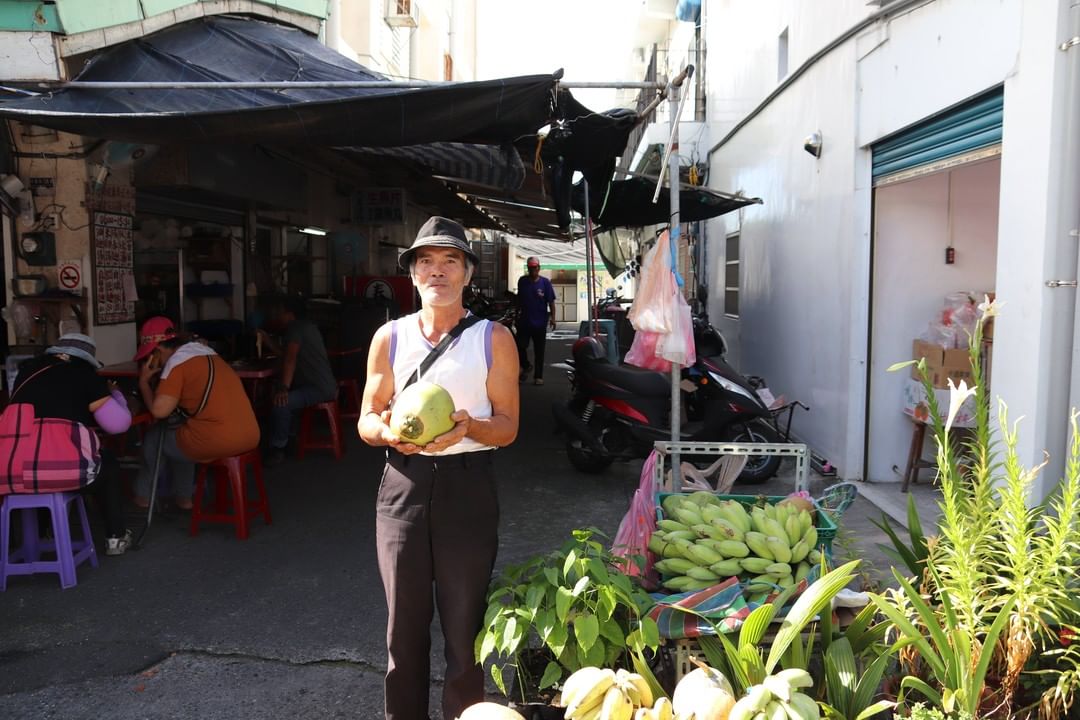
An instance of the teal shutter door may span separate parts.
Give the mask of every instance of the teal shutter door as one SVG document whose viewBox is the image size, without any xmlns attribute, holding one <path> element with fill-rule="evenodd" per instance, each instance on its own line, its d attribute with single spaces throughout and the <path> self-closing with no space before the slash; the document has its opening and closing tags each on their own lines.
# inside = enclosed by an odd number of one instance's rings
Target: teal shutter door
<svg viewBox="0 0 1080 720">
<path fill-rule="evenodd" d="M 886 176 L 1000 143 L 1002 135 L 1003 91 L 998 88 L 898 133 L 874 145 L 872 149 L 872 176 L 874 183 Z"/>
</svg>

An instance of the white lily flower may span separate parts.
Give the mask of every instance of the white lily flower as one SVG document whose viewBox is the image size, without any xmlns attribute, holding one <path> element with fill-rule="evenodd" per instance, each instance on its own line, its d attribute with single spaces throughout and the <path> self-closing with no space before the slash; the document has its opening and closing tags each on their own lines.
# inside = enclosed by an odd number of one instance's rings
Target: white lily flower
<svg viewBox="0 0 1080 720">
<path fill-rule="evenodd" d="M 984 295 L 984 301 L 977 306 L 981 318 L 984 320 L 997 316 L 1001 307 L 1004 303 L 998 303 L 997 299 L 991 301 L 988 295 Z"/>
<path fill-rule="evenodd" d="M 948 414 L 945 426 L 946 432 L 950 431 L 953 423 L 958 413 L 963 405 L 968 399 L 976 394 L 977 386 L 967 387 L 966 380 L 961 380 L 958 388 L 954 383 L 951 377 L 948 381 L 950 396 L 950 401 Z"/>
</svg>

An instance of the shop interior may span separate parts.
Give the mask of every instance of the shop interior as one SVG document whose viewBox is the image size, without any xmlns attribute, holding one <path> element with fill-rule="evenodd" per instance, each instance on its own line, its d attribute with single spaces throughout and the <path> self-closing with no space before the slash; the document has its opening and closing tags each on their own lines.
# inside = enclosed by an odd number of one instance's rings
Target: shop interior
<svg viewBox="0 0 1080 720">
<path fill-rule="evenodd" d="M 904 474 L 915 425 L 902 409 L 911 370 L 887 372 L 889 366 L 912 358 L 914 339 L 938 339 L 932 325 L 939 325 L 947 295 L 967 291 L 980 302 L 984 293 L 993 293 L 997 268 L 997 252 L 1000 156 L 975 162 L 959 162 L 897 182 L 881 182 L 874 190 L 872 309 L 866 479 L 872 482 L 898 482 Z M 967 334 L 959 331 L 954 345 L 966 349 Z M 932 455 L 928 439 L 922 457 Z"/>
</svg>

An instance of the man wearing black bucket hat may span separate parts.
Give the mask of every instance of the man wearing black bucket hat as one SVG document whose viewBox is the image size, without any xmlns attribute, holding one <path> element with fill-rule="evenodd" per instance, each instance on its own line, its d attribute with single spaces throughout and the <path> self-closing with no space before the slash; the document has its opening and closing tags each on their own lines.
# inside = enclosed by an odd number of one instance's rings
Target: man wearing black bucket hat
<svg viewBox="0 0 1080 720">
<path fill-rule="evenodd" d="M 484 699 L 484 677 L 474 658 L 474 640 L 482 625 L 486 595 L 497 548 L 498 506 L 495 489 L 494 449 L 512 443 L 518 431 L 517 351 L 512 335 L 501 325 L 470 315 L 462 305 L 462 295 L 478 260 L 461 225 L 443 217 L 431 217 L 399 260 L 421 297 L 422 310 L 380 327 L 370 348 L 359 433 L 367 444 L 387 447 L 387 459 L 377 497 L 376 537 L 378 558 L 388 606 L 388 670 L 384 681 L 386 720 L 425 720 L 428 716 L 430 668 L 430 626 L 437 605 L 444 639 L 446 667 L 442 704 L 443 718 L 455 718 L 468 706 Z M 417 377 L 446 389 L 454 400 L 453 429 L 420 447 L 398 437 L 389 427 L 391 402 Z"/>
</svg>

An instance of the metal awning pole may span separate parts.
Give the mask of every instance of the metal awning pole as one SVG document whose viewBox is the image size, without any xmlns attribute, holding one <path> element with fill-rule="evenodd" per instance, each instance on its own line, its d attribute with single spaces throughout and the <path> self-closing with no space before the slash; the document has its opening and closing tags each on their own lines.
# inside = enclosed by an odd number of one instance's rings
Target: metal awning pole
<svg viewBox="0 0 1080 720">
<path fill-rule="evenodd" d="M 681 236 L 680 213 L 679 121 L 681 106 L 681 85 L 693 74 L 693 67 L 689 66 L 672 80 L 668 92 L 669 120 L 671 128 L 670 143 L 668 150 L 668 167 L 670 191 L 670 224 L 669 237 L 673 254 L 673 270 L 678 271 L 679 243 Z M 671 370 L 671 443 L 681 442 L 681 366 L 673 362 Z M 676 450 L 671 453 L 672 481 L 674 492 L 682 491 L 681 462 L 680 453 Z"/>
<path fill-rule="evenodd" d="M 593 253 L 589 196 L 589 185 L 587 179 L 583 179 L 585 218 L 586 260 L 587 300 L 588 306 L 587 315 L 589 335 L 596 337 L 597 333 L 594 311 L 593 284 Z"/>
</svg>

